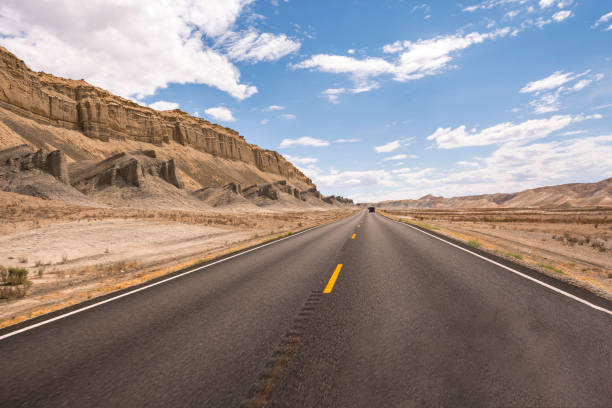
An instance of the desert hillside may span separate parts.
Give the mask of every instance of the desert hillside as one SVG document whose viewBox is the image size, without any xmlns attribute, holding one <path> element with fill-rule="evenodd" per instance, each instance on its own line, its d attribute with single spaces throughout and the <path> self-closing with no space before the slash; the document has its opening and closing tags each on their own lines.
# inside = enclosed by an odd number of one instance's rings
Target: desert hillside
<svg viewBox="0 0 612 408">
<path fill-rule="evenodd" d="M 160 112 L 122 98 L 80 80 L 72 80 L 30 70 L 25 63 L 0 46 L 0 166 L 0 189 L 39 197 L 97 206 L 121 206 L 196 210 L 217 207 L 255 208 L 265 206 L 296 208 L 324 207 L 352 204 L 341 197 L 322 197 L 311 180 L 278 153 L 250 144 L 234 130 L 211 123 L 178 110 Z M 53 165 L 47 162 L 47 157 L 52 157 Z"/>
<path fill-rule="evenodd" d="M 440 209 L 493 208 L 563 208 L 586 207 L 612 207 L 612 177 L 596 183 L 575 183 L 531 189 L 515 193 L 504 193 L 463 196 L 449 198 L 427 195 L 416 200 L 393 200 L 376 203 L 378 207 L 400 209 L 405 208 Z"/>
</svg>

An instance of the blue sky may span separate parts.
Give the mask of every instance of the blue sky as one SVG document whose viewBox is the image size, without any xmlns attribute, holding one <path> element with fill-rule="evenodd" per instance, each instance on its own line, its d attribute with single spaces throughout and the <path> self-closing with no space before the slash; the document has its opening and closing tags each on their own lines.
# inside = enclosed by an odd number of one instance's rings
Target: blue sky
<svg viewBox="0 0 612 408">
<path fill-rule="evenodd" d="M 238 130 L 251 143 L 281 152 L 312 178 L 324 194 L 340 194 L 360 201 L 414 198 L 430 193 L 443 196 L 516 191 L 539 186 L 573 182 L 593 182 L 612 176 L 612 3 L 605 1 L 567 0 L 364 1 L 230 0 L 148 2 L 143 0 L 91 2 L 7 0 L 0 7 L 0 43 L 36 69 L 89 82 L 158 109 L 177 108 Z"/>
</svg>

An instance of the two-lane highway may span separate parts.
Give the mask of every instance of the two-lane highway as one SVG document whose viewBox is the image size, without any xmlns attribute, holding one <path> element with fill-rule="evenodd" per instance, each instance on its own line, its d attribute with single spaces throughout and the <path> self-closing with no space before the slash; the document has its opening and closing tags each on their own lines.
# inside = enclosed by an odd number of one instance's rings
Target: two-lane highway
<svg viewBox="0 0 612 408">
<path fill-rule="evenodd" d="M 353 216 L 215 264 L 158 285 L 0 340 L 0 406 L 237 406 L 246 402 L 254 405 L 367 407 L 376 406 L 612 406 L 612 318 L 609 303 L 599 301 L 597 307 L 577 300 L 559 283 L 556 291 L 413 228 L 365 211 Z M 0 330 L 0 338 L 12 332 Z"/>
</svg>

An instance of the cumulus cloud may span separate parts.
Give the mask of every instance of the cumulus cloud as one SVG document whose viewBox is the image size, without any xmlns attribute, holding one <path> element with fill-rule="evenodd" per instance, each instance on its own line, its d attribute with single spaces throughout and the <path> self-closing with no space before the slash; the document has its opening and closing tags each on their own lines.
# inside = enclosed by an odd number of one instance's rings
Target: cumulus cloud
<svg viewBox="0 0 612 408">
<path fill-rule="evenodd" d="M 220 106 L 218 107 L 212 107 L 205 110 L 205 114 L 216 120 L 227 122 L 232 122 L 236 120 L 233 115 L 231 110 L 225 107 Z"/>
<path fill-rule="evenodd" d="M 281 116 L 285 119 L 290 120 L 296 119 L 296 116 L 293 114 L 284 114 Z"/>
<path fill-rule="evenodd" d="M 301 45 L 299 41 L 289 38 L 284 34 L 277 35 L 269 33 L 259 33 L 253 29 L 238 33 L 227 33 L 222 40 L 223 48 L 225 48 L 229 57 L 236 61 L 245 61 L 253 63 L 263 61 L 275 61 L 287 55 L 298 51 Z"/>
<path fill-rule="evenodd" d="M 352 196 L 357 199 L 365 201 L 392 199 L 417 198 L 427 194 L 448 196 L 520 191 L 531 188 L 580 181 L 598 181 L 612 173 L 612 134 L 594 137 L 584 137 L 527 145 L 503 144 L 487 157 L 479 158 L 462 170 L 439 171 L 434 169 L 399 169 L 392 179 L 398 185 L 392 189 L 379 191 L 374 194 L 368 189 L 356 189 Z"/>
<path fill-rule="evenodd" d="M 360 139 L 354 138 L 344 139 L 346 138 L 341 138 L 336 140 L 335 139 L 335 143 L 355 143 L 360 141 Z"/>
<path fill-rule="evenodd" d="M 175 102 L 161 101 L 157 101 L 155 102 L 148 105 L 148 106 L 153 109 L 160 111 L 179 109 L 180 104 Z M 195 113 L 194 116 L 198 116 Z"/>
<path fill-rule="evenodd" d="M 328 146 L 331 144 L 327 141 L 323 140 L 306 136 L 295 139 L 286 138 L 281 141 L 280 148 L 287 148 L 295 146 L 301 146 L 322 147 Z"/>
<path fill-rule="evenodd" d="M 377 153 L 388 153 L 397 149 L 401 146 L 400 140 L 396 140 L 380 146 L 375 146 L 374 149 Z"/>
<path fill-rule="evenodd" d="M 332 172 L 328 174 L 314 173 L 316 174 L 308 174 L 319 187 L 324 188 L 353 188 L 366 187 L 370 188 L 378 186 L 394 187 L 398 184 L 393 180 L 390 172 L 383 170 L 369 170 L 367 171 L 354 171 Z"/>
<path fill-rule="evenodd" d="M 172 83 L 182 84 L 189 83 L 202 84 L 217 88 L 240 100 L 250 97 L 257 92 L 257 88 L 241 81 L 240 72 L 230 59 L 253 62 L 274 60 L 299 48 L 299 43 L 282 35 L 260 34 L 250 29 L 243 34 L 229 35 L 237 19 L 254 0 L 213 0 L 196 2 L 189 0 L 154 2 L 143 0 L 130 0 L 110 2 L 102 0 L 91 0 L 80 2 L 65 0 L 36 1 L 32 0 L 4 0 L 0 6 L 0 43 L 28 63 L 31 68 L 74 79 L 84 78 L 91 83 L 130 99 L 141 99 Z M 223 38 L 232 40 L 226 48 L 214 46 Z"/>
<path fill-rule="evenodd" d="M 314 164 L 318 162 L 318 158 L 306 157 L 300 157 L 289 155 L 284 155 L 285 158 L 289 161 L 295 164 L 304 165 Z"/>
<path fill-rule="evenodd" d="M 593 115 L 589 116 L 579 115 L 574 116 L 568 115 L 556 115 L 546 119 L 535 119 L 529 120 L 516 124 L 509 122 L 501 123 L 484 129 L 480 131 L 473 129 L 468 131 L 465 125 L 460 126 L 454 129 L 450 128 L 438 128 L 434 133 L 427 137 L 428 140 L 434 141 L 437 147 L 443 149 L 451 149 L 470 146 L 482 146 L 486 145 L 508 143 L 512 145 L 524 144 L 528 142 L 546 137 L 556 131 L 566 128 L 571 124 L 580 122 L 589 119 L 599 119 L 602 115 Z"/>
<path fill-rule="evenodd" d="M 429 39 L 414 41 L 399 41 L 383 46 L 383 51 L 391 56 L 386 58 L 368 57 L 361 59 L 348 56 L 323 54 L 313 55 L 308 59 L 291 66 L 295 69 L 312 69 L 322 72 L 338 74 L 348 74 L 357 85 L 355 89 L 363 88 L 363 84 L 368 84 L 372 78 L 384 75 L 390 75 L 394 80 L 402 82 L 421 78 L 425 76 L 439 73 L 449 66 L 455 52 L 465 49 L 474 44 L 480 43 L 510 34 L 510 28 L 504 28 L 488 33 L 473 32 L 465 35 L 461 34 L 439 36 Z M 326 90 L 328 95 L 337 95 L 343 93 L 349 93 L 344 88 Z M 365 90 L 374 89 L 366 86 Z"/>
</svg>

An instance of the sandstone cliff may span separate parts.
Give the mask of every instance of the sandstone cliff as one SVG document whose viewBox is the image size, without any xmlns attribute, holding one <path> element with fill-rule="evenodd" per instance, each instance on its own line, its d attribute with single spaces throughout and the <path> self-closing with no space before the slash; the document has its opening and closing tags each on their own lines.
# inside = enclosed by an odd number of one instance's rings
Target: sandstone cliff
<svg viewBox="0 0 612 408">
<path fill-rule="evenodd" d="M 31 71 L 26 64 L 4 48 L 0 47 L 0 106 L 43 124 L 81 132 L 90 138 L 104 141 L 117 140 L 146 142 L 160 146 L 175 142 L 218 157 L 251 165 L 262 171 L 314 187 L 312 181 L 276 152 L 262 149 L 246 142 L 244 138 L 235 131 L 189 115 L 179 110 L 159 112 L 114 95 L 102 89 L 93 86 L 82 80 L 71 80 Z"/>
</svg>

